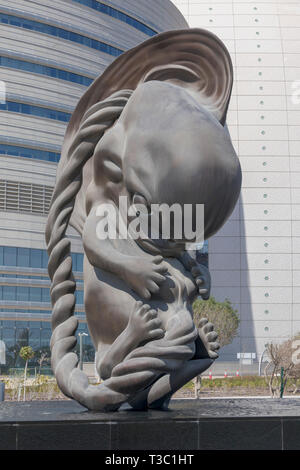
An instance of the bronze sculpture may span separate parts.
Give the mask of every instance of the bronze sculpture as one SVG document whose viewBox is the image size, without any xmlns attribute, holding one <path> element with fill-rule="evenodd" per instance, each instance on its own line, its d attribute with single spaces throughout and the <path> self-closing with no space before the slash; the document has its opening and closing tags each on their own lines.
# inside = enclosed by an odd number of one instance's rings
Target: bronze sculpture
<svg viewBox="0 0 300 470">
<path fill-rule="evenodd" d="M 196 296 L 209 297 L 210 279 L 208 270 L 195 262 L 185 249 L 186 239 L 157 240 L 152 238 L 101 240 L 96 236 L 99 205 L 109 202 L 117 209 L 126 225 L 130 220 L 130 215 L 123 212 L 119 204 L 120 196 L 125 197 L 132 212 L 139 203 L 148 208 L 153 204 L 204 205 L 205 240 L 216 233 L 231 214 L 238 198 L 241 185 L 241 169 L 226 126 L 226 117 L 233 81 L 232 65 L 228 51 L 217 37 L 205 30 L 191 29 L 163 33 L 127 52 L 114 61 L 84 94 L 73 114 L 66 133 L 46 230 L 53 310 L 52 319 L 53 334 L 51 339 L 52 365 L 59 385 L 64 394 L 93 410 L 116 410 L 125 402 L 137 409 L 166 407 L 173 393 L 194 377 L 208 368 L 217 356 L 217 336 L 211 325 L 204 319 L 198 332 L 193 322 L 192 303 Z M 103 383 L 89 386 L 87 376 L 77 368 L 78 358 L 72 350 L 76 343 L 77 320 L 74 314 L 76 286 L 72 272 L 70 245 L 66 233 L 69 223 L 82 236 L 84 251 L 84 292 L 87 321 L 97 354 L 96 366 Z"/>
</svg>

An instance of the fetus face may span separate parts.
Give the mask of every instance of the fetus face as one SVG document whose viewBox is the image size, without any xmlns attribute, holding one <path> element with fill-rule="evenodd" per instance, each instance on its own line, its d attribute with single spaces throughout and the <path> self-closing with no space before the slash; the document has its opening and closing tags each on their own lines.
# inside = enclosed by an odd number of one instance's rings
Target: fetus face
<svg viewBox="0 0 300 470">
<path fill-rule="evenodd" d="M 207 111 L 203 108 L 183 89 L 167 83 L 154 81 L 140 85 L 133 94 L 116 124 L 108 130 L 97 146 L 95 153 L 95 170 L 94 180 L 98 186 L 117 202 L 117 198 L 122 195 L 128 197 L 129 219 L 137 213 L 136 207 L 145 206 L 145 213 L 139 213 L 140 217 L 148 217 L 151 212 L 151 206 L 165 204 L 170 207 L 176 203 L 183 208 L 186 204 L 190 205 L 194 217 L 197 205 L 204 205 L 205 239 L 218 231 L 230 215 L 235 205 L 240 192 L 241 180 L 240 164 L 234 150 L 227 130 Z M 174 228 L 171 222 L 171 244 L 174 240 L 172 234 Z M 183 238 L 176 243 L 189 241 Z"/>
</svg>

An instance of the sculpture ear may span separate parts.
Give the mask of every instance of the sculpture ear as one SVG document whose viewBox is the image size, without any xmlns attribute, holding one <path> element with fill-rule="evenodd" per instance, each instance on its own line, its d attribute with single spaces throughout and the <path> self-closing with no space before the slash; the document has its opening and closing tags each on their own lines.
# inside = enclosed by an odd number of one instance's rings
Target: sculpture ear
<svg viewBox="0 0 300 470">
<path fill-rule="evenodd" d="M 104 159 L 102 168 L 104 173 L 110 181 L 114 182 L 115 183 L 120 183 L 123 179 L 123 174 L 121 166 L 115 162 L 108 158 Z"/>
</svg>

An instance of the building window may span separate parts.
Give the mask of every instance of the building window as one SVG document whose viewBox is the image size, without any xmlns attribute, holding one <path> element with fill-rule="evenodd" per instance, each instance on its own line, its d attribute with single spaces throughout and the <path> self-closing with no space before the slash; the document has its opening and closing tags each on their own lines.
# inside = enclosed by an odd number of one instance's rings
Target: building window
<svg viewBox="0 0 300 470">
<path fill-rule="evenodd" d="M 58 27 L 43 23 L 43 22 L 31 20 L 24 18 L 2 13 L 0 13 L 0 22 L 6 24 L 25 29 L 28 29 L 53 36 L 58 37 L 62 39 L 71 41 L 100 51 L 116 57 L 122 54 L 124 51 L 114 46 L 108 44 L 74 32 Z"/>
<path fill-rule="evenodd" d="M 89 86 L 93 81 L 93 79 L 68 71 L 49 66 L 44 65 L 30 62 L 25 60 L 12 58 L 10 57 L 0 56 L 0 66 L 24 71 L 48 76 L 48 77 L 55 78 L 75 83 L 86 86 Z"/>
<path fill-rule="evenodd" d="M 0 246 L 0 266 L 5 267 L 5 266 L 14 267 L 25 267 L 32 268 L 47 269 L 48 261 L 48 256 L 46 250 L 37 249 L 16 247 Z M 73 270 L 79 272 L 83 272 L 83 254 L 79 253 L 72 253 L 73 266 Z M 24 250 L 28 250 L 26 256 L 24 256 Z M 25 276 L 20 276 L 23 278 Z"/>
<path fill-rule="evenodd" d="M 35 214 L 44 215 L 48 214 L 53 191 L 53 187 L 43 185 L 39 185 L 27 183 L 23 183 L 12 181 L 0 180 L 0 210 L 10 212 L 27 212 Z"/>
<path fill-rule="evenodd" d="M 4 155 L 15 156 L 26 158 L 36 159 L 56 163 L 58 163 L 60 158 L 60 154 L 54 152 L 24 147 L 14 145 L 4 144 L 0 144 L 0 154 Z"/>
<path fill-rule="evenodd" d="M 104 3 L 94 0 L 73 0 L 74 2 L 79 3 L 93 9 L 122 21 L 139 30 L 150 36 L 154 36 L 158 32 L 143 23 L 119 10 L 108 5 Z"/>
<path fill-rule="evenodd" d="M 56 120 L 64 122 L 68 122 L 71 118 L 71 114 L 61 111 L 53 109 L 49 109 L 44 107 L 15 102 L 8 101 L 5 103 L 0 105 L 0 110 L 36 116 L 44 118 Z"/>
</svg>

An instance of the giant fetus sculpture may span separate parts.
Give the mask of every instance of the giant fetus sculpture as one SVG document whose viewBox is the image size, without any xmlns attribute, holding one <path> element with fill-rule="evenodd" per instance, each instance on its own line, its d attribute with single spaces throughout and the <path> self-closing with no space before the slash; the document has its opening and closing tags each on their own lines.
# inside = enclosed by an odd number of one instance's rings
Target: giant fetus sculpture
<svg viewBox="0 0 300 470">
<path fill-rule="evenodd" d="M 160 34 L 117 58 L 89 88 L 76 107 L 66 133 L 46 230 L 53 310 L 52 319 L 52 366 L 59 386 L 64 394 L 92 410 L 117 410 L 125 402 L 135 409 L 166 408 L 173 393 L 187 382 L 207 369 L 218 356 L 217 336 L 209 322 L 203 319 L 198 330 L 194 325 L 192 303 L 196 297 L 209 298 L 210 278 L 207 268 L 198 264 L 185 248 L 188 240 L 181 238 L 122 237 L 101 239 L 97 235 L 97 227 L 101 218 L 97 209 L 102 204 L 110 204 L 115 207 L 126 227 L 139 205 L 150 209 L 142 215 L 148 218 L 152 204 L 204 205 L 204 236 L 206 240 L 220 229 L 232 212 L 238 199 L 241 185 L 241 169 L 225 122 L 231 93 L 233 78 L 230 56 L 222 42 L 207 30 L 189 29 Z M 86 376 L 78 367 L 78 359 L 75 353 L 77 320 L 74 314 L 76 284 L 72 273 L 71 248 L 66 231 L 69 225 L 75 228 L 82 238 L 84 250 L 84 292 L 86 316 L 90 332 L 96 351 L 96 366 L 101 382 L 97 385 L 90 385 Z M 128 211 L 122 210 L 119 202 L 121 197 L 127 201 Z"/>
</svg>

